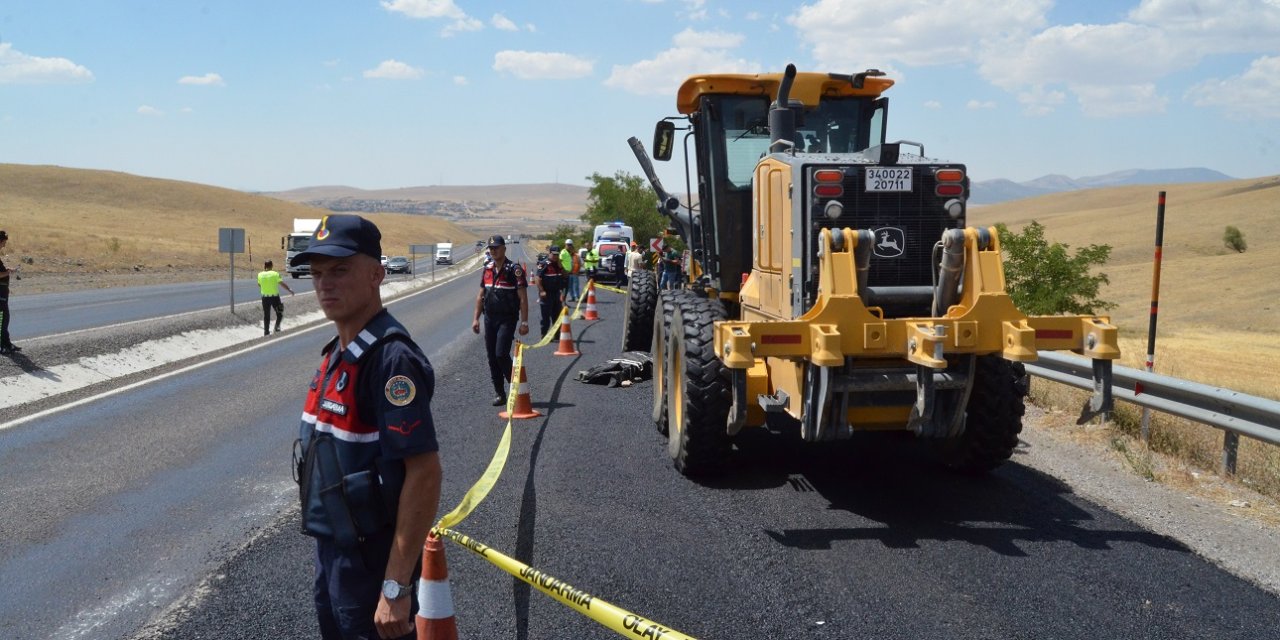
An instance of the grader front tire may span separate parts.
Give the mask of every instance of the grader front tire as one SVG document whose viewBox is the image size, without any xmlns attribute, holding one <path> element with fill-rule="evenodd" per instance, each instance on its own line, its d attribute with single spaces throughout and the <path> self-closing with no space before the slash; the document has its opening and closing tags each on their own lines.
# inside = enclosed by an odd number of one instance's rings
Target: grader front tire
<svg viewBox="0 0 1280 640">
<path fill-rule="evenodd" d="M 977 475 L 991 471 L 1009 459 L 1017 445 L 1025 409 L 1024 401 L 1029 389 L 1029 378 L 1022 364 L 1009 361 L 995 355 L 977 357 L 974 371 L 974 383 L 967 406 L 966 426 L 962 434 L 943 443 L 943 461 L 948 467 L 961 473 Z"/>
<path fill-rule="evenodd" d="M 726 422 L 731 402 L 728 373 L 714 351 L 714 322 L 723 318 L 723 311 L 712 301 L 692 297 L 682 302 L 672 316 L 667 358 L 669 377 L 667 388 L 667 409 L 669 430 L 668 451 L 677 470 L 685 476 L 709 476 L 722 472 L 732 449 L 726 430 Z"/>
</svg>

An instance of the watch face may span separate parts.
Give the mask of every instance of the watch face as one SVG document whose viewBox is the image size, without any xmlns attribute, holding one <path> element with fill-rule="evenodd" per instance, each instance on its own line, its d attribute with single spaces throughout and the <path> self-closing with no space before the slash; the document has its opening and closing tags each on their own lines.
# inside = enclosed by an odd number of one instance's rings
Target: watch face
<svg viewBox="0 0 1280 640">
<path fill-rule="evenodd" d="M 392 580 L 387 580 L 383 582 L 382 588 L 382 592 L 385 597 L 390 600 L 399 599 L 407 589 L 402 588 L 399 584 Z"/>
</svg>

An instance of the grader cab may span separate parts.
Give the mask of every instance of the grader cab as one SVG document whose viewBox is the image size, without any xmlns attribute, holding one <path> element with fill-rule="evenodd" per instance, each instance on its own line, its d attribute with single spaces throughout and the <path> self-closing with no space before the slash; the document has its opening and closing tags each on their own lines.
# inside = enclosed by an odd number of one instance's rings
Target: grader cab
<svg viewBox="0 0 1280 640">
<path fill-rule="evenodd" d="M 798 72 L 790 64 L 783 74 L 693 76 L 684 82 L 677 95 L 678 116 L 659 121 L 654 138 L 655 158 L 669 160 L 682 130 L 688 176 L 691 159 L 697 191 L 684 202 L 664 190 L 641 143 L 633 137 L 630 144 L 660 198 L 659 206 L 689 247 L 692 264 L 680 289 L 658 291 L 653 272 L 630 279 L 624 325 L 624 350 L 652 350 L 655 366 L 653 420 L 669 440 L 669 453 L 677 469 L 688 476 L 715 473 L 729 458 L 733 438 L 745 428 L 764 426 L 769 413 L 787 414 L 799 422 L 800 438 L 813 442 L 843 440 L 863 430 L 904 430 L 935 443 L 947 465 L 970 473 L 990 470 L 1009 458 L 1018 440 L 1028 380 L 1021 363 L 1035 360 L 1039 349 L 1075 351 L 1092 359 L 1095 385 L 1081 417 L 1111 411 L 1111 362 L 1118 357 L 1117 332 L 1105 316 L 1026 316 L 1015 307 L 1005 290 L 999 239 L 994 229 L 965 227 L 969 181 L 965 165 L 929 159 L 918 142 L 886 142 L 887 99 L 881 96 L 894 83 L 875 70 L 850 75 Z"/>
</svg>

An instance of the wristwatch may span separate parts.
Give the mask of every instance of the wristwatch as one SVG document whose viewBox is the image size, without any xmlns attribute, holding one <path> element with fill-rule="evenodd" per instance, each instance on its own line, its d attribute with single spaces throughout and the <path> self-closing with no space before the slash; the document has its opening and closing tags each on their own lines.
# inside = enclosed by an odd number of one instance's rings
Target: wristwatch
<svg viewBox="0 0 1280 640">
<path fill-rule="evenodd" d="M 386 579 L 382 584 L 382 595 L 389 600 L 398 600 L 408 595 L 411 591 L 411 585 L 407 584 L 403 585 L 391 579 Z"/>
</svg>

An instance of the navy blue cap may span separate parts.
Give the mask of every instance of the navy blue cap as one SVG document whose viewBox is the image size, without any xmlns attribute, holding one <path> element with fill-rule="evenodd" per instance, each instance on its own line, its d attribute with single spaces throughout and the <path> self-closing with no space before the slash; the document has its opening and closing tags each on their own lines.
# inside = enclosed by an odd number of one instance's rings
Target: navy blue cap
<svg viewBox="0 0 1280 640">
<path fill-rule="evenodd" d="M 362 253 L 379 260 L 382 254 L 380 242 L 382 236 L 376 225 L 364 218 L 356 215 L 342 214 L 325 216 L 312 236 L 310 244 L 306 250 L 295 255 L 290 262 L 291 267 L 309 263 L 314 256 L 346 257 Z"/>
<path fill-rule="evenodd" d="M 504 237 L 501 235 L 494 235 L 489 238 L 487 247 L 494 248 L 498 246 L 505 246 L 506 243 Z"/>
</svg>

